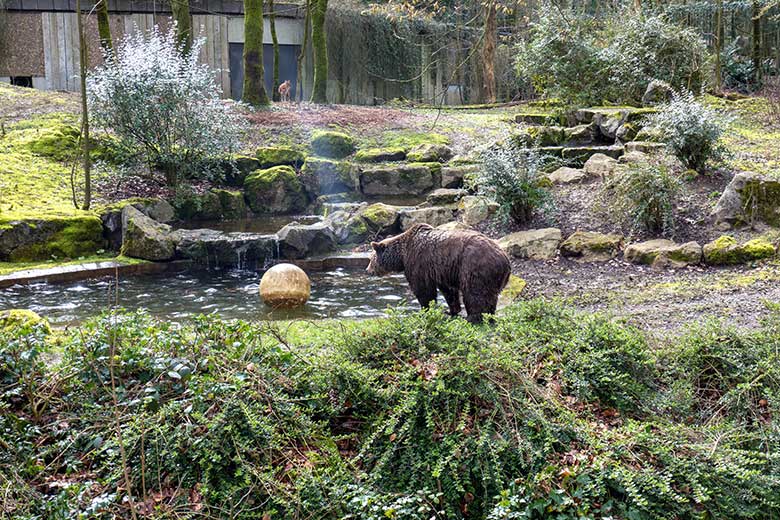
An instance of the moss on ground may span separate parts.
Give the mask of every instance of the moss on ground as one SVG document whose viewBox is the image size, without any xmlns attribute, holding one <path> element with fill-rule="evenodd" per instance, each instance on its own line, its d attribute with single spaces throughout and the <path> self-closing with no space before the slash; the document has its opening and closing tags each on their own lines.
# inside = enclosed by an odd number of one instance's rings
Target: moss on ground
<svg viewBox="0 0 780 520">
<path fill-rule="evenodd" d="M 86 215 L 91 215 L 75 208 L 73 204 L 70 183 L 71 166 L 60 160 L 68 155 L 72 144 L 67 130 L 62 130 L 74 122 L 74 116 L 67 114 L 50 114 L 10 125 L 0 141 L 0 217 L 7 219 L 41 218 Z"/>
<path fill-rule="evenodd" d="M 425 144 L 437 144 L 450 145 L 450 138 L 439 133 L 410 131 L 405 131 L 397 131 L 387 132 L 382 136 L 383 140 L 383 146 L 390 148 L 399 148 L 407 152 L 416 147 Z"/>
</svg>

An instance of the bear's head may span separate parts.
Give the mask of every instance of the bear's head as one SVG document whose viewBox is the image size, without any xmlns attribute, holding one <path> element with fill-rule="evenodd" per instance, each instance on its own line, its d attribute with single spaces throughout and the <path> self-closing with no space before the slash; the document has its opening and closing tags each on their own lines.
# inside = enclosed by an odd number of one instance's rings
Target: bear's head
<svg viewBox="0 0 780 520">
<path fill-rule="evenodd" d="M 373 250 L 367 270 L 369 274 L 380 276 L 393 272 L 401 272 L 404 270 L 403 253 L 403 240 L 404 234 L 398 236 L 386 239 L 380 242 L 371 242 L 371 246 Z"/>
</svg>

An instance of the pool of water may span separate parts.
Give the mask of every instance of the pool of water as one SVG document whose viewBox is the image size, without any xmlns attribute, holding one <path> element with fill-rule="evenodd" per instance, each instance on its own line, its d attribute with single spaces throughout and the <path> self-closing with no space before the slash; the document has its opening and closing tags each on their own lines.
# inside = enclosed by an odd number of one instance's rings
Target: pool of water
<svg viewBox="0 0 780 520">
<path fill-rule="evenodd" d="M 263 320 L 296 319 L 363 318 L 383 315 L 388 307 L 419 308 L 403 276 L 373 277 L 362 271 L 337 270 L 309 273 L 313 291 L 306 306 L 290 310 L 275 310 L 263 304 L 257 291 L 262 273 L 245 271 L 203 271 L 146 275 L 136 275 L 119 280 L 119 292 L 113 277 L 60 284 L 43 283 L 17 286 L 0 290 L 0 309 L 27 308 L 47 317 L 51 323 L 60 326 L 76 324 L 109 308 L 117 300 L 119 306 L 130 310 L 143 309 L 158 317 L 178 321 L 185 320 L 195 315 L 217 313 L 226 319 Z"/>
<path fill-rule="evenodd" d="M 213 229 L 225 232 L 239 232 L 263 234 L 272 234 L 277 232 L 291 222 L 296 222 L 307 225 L 319 222 L 324 217 L 313 215 L 305 215 L 299 216 L 283 215 L 281 216 L 259 216 L 251 218 L 235 220 L 217 221 L 189 221 L 176 224 L 174 227 L 181 229 Z"/>
</svg>

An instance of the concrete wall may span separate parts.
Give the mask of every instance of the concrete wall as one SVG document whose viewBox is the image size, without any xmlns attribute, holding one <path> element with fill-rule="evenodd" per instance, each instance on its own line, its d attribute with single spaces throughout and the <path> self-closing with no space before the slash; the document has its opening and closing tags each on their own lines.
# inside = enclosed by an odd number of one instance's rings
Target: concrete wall
<svg viewBox="0 0 780 520">
<path fill-rule="evenodd" d="M 78 91 L 80 87 L 78 34 L 75 13 L 63 11 L 8 12 L 8 30 L 0 34 L 0 81 L 10 82 L 10 76 L 32 76 L 34 87 L 55 90 Z M 217 83 L 222 89 L 224 97 L 229 97 L 231 89 L 230 76 L 229 43 L 244 43 L 243 16 L 203 14 L 193 14 L 193 29 L 196 37 L 202 37 L 206 40 L 199 56 L 199 60 L 217 71 Z M 172 22 L 169 14 L 139 13 L 109 13 L 113 41 L 138 30 L 147 31 L 157 25 L 164 29 Z M 297 18 L 276 17 L 276 27 L 279 43 L 283 45 L 301 45 L 303 40 L 303 19 Z M 90 67 L 103 63 L 100 51 L 96 17 L 92 15 L 87 17 L 86 26 L 88 41 Z M 312 62 L 310 58 L 304 60 L 304 93 L 307 98 L 310 90 Z M 270 21 L 266 18 L 264 30 L 264 43 L 271 46 Z"/>
</svg>

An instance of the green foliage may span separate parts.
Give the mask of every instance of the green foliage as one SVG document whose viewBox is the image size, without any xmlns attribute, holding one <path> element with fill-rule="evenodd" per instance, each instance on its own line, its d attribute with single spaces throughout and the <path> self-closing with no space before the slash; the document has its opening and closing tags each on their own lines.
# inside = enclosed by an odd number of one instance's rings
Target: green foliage
<svg viewBox="0 0 780 520">
<path fill-rule="evenodd" d="M 691 29 L 680 26 L 661 16 L 641 16 L 631 11 L 619 13 L 605 23 L 590 16 L 569 12 L 563 13 L 558 8 L 548 7 L 534 26 L 531 38 L 518 47 L 516 66 L 519 77 L 532 82 L 537 91 L 548 96 L 559 98 L 572 105 L 631 104 L 639 103 L 646 88 L 653 79 L 662 80 L 677 88 L 700 89 L 706 76 L 706 46 L 697 33 Z"/>
<path fill-rule="evenodd" d="M 659 113 L 649 116 L 650 125 L 659 130 L 671 152 L 682 162 L 685 167 L 699 172 L 703 172 L 708 161 L 721 159 L 724 150 L 721 140 L 727 120 L 721 114 L 697 101 L 691 92 L 674 93 L 671 102 L 660 109 Z"/>
<path fill-rule="evenodd" d="M 610 183 L 604 185 L 601 196 L 605 200 L 608 211 L 618 219 L 634 233 L 660 234 L 666 237 L 673 237 L 676 229 L 676 208 L 683 183 L 670 167 L 660 162 L 641 162 L 630 164 L 616 175 Z"/>
<path fill-rule="evenodd" d="M 149 519 L 188 516 L 248 518 L 388 519 L 473 518 L 753 518 L 780 514 L 777 421 L 780 398 L 780 313 L 750 332 L 707 323 L 678 340 L 651 346 L 642 332 L 604 317 L 578 314 L 555 302 L 538 300 L 512 305 L 492 325 L 478 327 L 447 317 L 440 307 L 368 321 L 276 325 L 229 322 L 203 316 L 186 325 L 159 322 L 144 314 L 109 313 L 55 339 L 38 327 L 0 331 L 0 480 L 5 485 L 4 512 L 18 518 L 129 517 L 125 493 L 125 468 L 136 505 Z M 57 357 L 48 356 L 56 342 L 60 343 Z"/>
<path fill-rule="evenodd" d="M 499 204 L 499 211 L 505 216 L 518 223 L 524 223 L 532 217 L 534 211 L 545 206 L 550 200 L 549 194 L 544 184 L 543 157 L 538 155 L 532 150 L 525 149 L 515 141 L 505 140 L 484 149 L 481 153 L 481 168 L 466 181 L 481 194 L 489 197 Z"/>
</svg>

